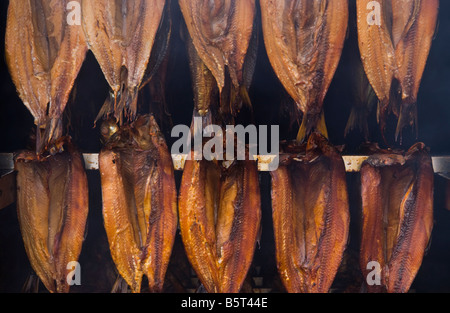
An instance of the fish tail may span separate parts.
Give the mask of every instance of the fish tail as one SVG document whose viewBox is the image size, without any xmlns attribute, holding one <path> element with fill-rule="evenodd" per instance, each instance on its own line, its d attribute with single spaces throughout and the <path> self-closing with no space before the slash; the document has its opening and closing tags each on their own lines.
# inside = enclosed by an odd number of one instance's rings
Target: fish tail
<svg viewBox="0 0 450 313">
<path fill-rule="evenodd" d="M 41 136 L 42 128 L 43 124 L 38 124 L 36 127 L 36 131 L 35 146 L 36 154 L 40 154 L 38 153 L 41 151 L 42 143 L 42 134 Z"/>
<path fill-rule="evenodd" d="M 251 100 L 249 96 L 247 88 L 243 85 L 239 87 L 239 94 L 241 98 L 243 103 L 248 109 L 252 111 L 252 105 Z"/>
<path fill-rule="evenodd" d="M 414 131 L 417 139 L 418 132 L 417 113 L 417 108 L 416 101 L 411 101 L 407 99 L 402 102 L 400 107 L 399 116 L 396 129 L 395 138 L 396 141 L 400 140 L 401 143 L 402 137 L 402 131 L 407 125 L 411 126 Z"/>
<path fill-rule="evenodd" d="M 325 119 L 325 115 L 323 109 L 321 113 L 316 127 L 317 131 L 321 133 L 324 137 L 328 139 L 329 138 L 327 129 Z"/>
<path fill-rule="evenodd" d="M 110 93 L 110 94 L 106 99 L 95 119 L 94 122 L 94 128 L 98 120 L 109 117 L 109 115 L 115 111 L 116 103 L 116 98 L 117 98 L 114 93 Z"/>
<path fill-rule="evenodd" d="M 60 118 L 51 118 L 47 123 L 45 130 L 43 139 L 41 141 L 40 135 L 37 135 L 37 138 L 39 138 L 39 142 L 37 142 L 38 146 L 37 145 L 38 151 L 43 152 L 44 150 L 48 150 L 51 151 L 53 147 L 52 146 L 57 143 L 58 139 L 60 139 L 63 135 L 63 130 L 62 119 Z"/>
<path fill-rule="evenodd" d="M 328 139 L 328 133 L 325 120 L 325 116 L 323 111 L 321 111 L 320 114 L 311 114 L 307 113 L 303 115 L 302 122 L 299 130 L 297 136 L 297 140 L 299 143 L 304 142 L 307 136 L 315 130 L 322 134 L 322 135 Z"/>
<path fill-rule="evenodd" d="M 345 128 L 344 135 L 346 136 L 352 131 L 356 129 L 357 129 L 362 133 L 363 133 L 365 139 L 368 140 L 369 132 L 368 124 L 367 119 L 367 110 L 364 108 L 358 108 L 360 107 L 353 106 L 348 120 Z"/>
<path fill-rule="evenodd" d="M 297 134 L 297 142 L 301 143 L 304 142 L 306 135 L 306 114 L 304 114 L 302 120 L 302 122 L 300 126 L 299 130 Z"/>
<path fill-rule="evenodd" d="M 377 119 L 380 129 L 381 135 L 383 140 L 386 145 L 389 145 L 385 135 L 385 133 L 387 122 L 388 113 L 390 106 L 389 104 L 390 102 L 389 98 L 378 102 L 377 113 Z"/>
</svg>

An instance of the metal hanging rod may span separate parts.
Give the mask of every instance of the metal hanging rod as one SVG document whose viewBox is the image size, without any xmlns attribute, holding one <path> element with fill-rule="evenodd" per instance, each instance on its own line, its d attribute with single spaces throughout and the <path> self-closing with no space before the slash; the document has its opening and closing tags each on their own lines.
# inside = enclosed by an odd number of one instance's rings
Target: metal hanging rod
<svg viewBox="0 0 450 313">
<path fill-rule="evenodd" d="M 15 202 L 16 192 L 16 179 L 14 169 L 13 153 L 0 153 L 0 209 L 4 208 Z M 450 180 L 450 156 L 433 156 L 432 158 L 433 168 L 435 173 Z M 362 164 L 369 156 L 362 156 L 344 155 L 343 159 L 345 166 L 347 172 L 359 172 Z M 84 153 L 83 156 L 86 170 L 98 170 L 99 166 L 98 157 L 98 153 Z M 275 157 L 274 155 L 259 155 L 254 158 L 258 161 L 258 171 L 269 171 L 269 165 Z M 172 155 L 175 170 L 182 170 L 187 156 L 182 154 Z"/>
<path fill-rule="evenodd" d="M 435 173 L 444 177 L 450 180 L 450 156 L 433 156 L 432 158 L 433 168 Z M 359 172 L 362 164 L 369 156 L 346 155 L 342 155 L 345 166 L 347 172 Z M 0 175 L 9 172 L 14 169 L 13 153 L 0 153 Z M 86 170 L 98 170 L 98 153 L 82 153 L 83 156 Z M 257 159 L 259 171 L 269 171 L 269 165 L 276 155 L 257 155 L 255 158 Z M 183 170 L 186 157 L 187 156 L 183 154 L 172 155 L 175 170 Z"/>
</svg>

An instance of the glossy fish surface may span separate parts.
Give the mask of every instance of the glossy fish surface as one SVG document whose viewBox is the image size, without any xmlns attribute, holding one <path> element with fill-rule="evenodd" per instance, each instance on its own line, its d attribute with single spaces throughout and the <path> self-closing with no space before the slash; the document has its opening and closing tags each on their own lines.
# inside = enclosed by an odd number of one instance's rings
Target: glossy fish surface
<svg viewBox="0 0 450 313">
<path fill-rule="evenodd" d="M 345 39 L 348 21 L 348 0 L 298 0 L 294 1 L 290 0 L 260 0 L 264 41 L 268 57 L 276 75 L 303 115 L 303 120 L 298 137 L 299 141 L 303 141 L 314 129 L 318 129 L 322 134 L 327 135 L 322 109 L 324 99 L 339 62 Z"/>
<path fill-rule="evenodd" d="M 26 252 L 32 267 L 47 289 L 51 292 L 69 292 L 70 286 L 67 281 L 67 276 L 73 268 L 69 263 L 77 260 L 80 254 L 85 233 L 85 228 L 88 212 L 88 190 L 87 179 L 81 154 L 77 152 L 70 142 L 65 142 L 65 151 L 43 159 L 38 159 L 33 151 L 23 151 L 15 157 L 15 166 L 17 173 L 17 209 L 20 227 Z"/>
<path fill-rule="evenodd" d="M 138 0 L 134 1 L 120 0 L 98 0 L 94 1 L 88 0 L 82 0 L 83 27 L 89 48 L 95 56 L 112 90 L 113 101 L 107 101 L 101 111 L 99 117 L 113 115 L 121 123 L 125 118 L 131 121 L 135 119 L 137 111 L 137 94 L 147 68 L 150 56 L 162 18 L 166 0 Z"/>
<path fill-rule="evenodd" d="M 370 270 L 366 269 L 369 262 L 379 262 L 381 273 L 380 285 L 367 286 L 368 292 L 408 292 L 411 285 L 421 265 L 424 254 L 430 239 L 433 226 L 433 188 L 434 176 L 431 159 L 423 143 L 418 143 L 412 147 L 405 153 L 398 153 L 380 152 L 372 155 L 363 164 L 361 170 L 362 226 L 362 232 L 360 256 L 360 265 L 364 276 L 368 275 Z"/>
<path fill-rule="evenodd" d="M 257 48 L 257 28 L 255 24 L 256 8 L 254 0 L 235 1 L 231 0 L 215 0 L 211 1 L 179 0 L 179 3 L 187 29 L 187 35 L 191 40 L 198 57 L 210 73 L 202 76 L 212 75 L 217 86 L 220 96 L 220 110 L 225 119 L 234 119 L 244 103 L 251 108 L 251 103 L 248 94 L 248 90 L 251 83 L 256 62 Z M 189 51 L 191 62 L 193 53 Z"/>
<path fill-rule="evenodd" d="M 420 84 L 430 50 L 437 23 L 439 7 L 439 0 L 386 0 L 375 2 L 367 0 L 357 0 L 357 16 L 358 38 L 362 61 L 368 78 L 379 100 L 378 118 L 383 136 L 384 134 L 388 114 L 392 112 L 398 119 L 396 131 L 396 140 L 400 136 L 403 128 L 408 125 L 417 128 L 417 112 L 416 103 Z"/>
<path fill-rule="evenodd" d="M 71 12 L 68 7 L 69 0 L 58 1 L 42 0 L 13 0 L 9 2 L 5 42 L 6 61 L 13 81 L 21 99 L 34 118 L 34 123 L 39 127 L 36 133 L 37 141 L 36 148 L 38 153 L 62 137 L 62 115 L 76 78 L 86 55 L 87 47 L 81 26 L 68 24 L 67 16 Z M 41 140 L 41 130 L 46 130 Z"/>
<path fill-rule="evenodd" d="M 164 279 L 173 245 L 177 223 L 176 191 L 172 159 L 169 153 L 164 139 L 153 116 L 140 116 L 130 125 L 125 125 L 120 128 L 105 122 L 102 126 L 102 133 L 106 141 L 99 157 L 103 203 L 103 218 L 112 257 L 118 271 L 130 287 L 132 292 L 140 292 L 142 276 L 146 274 L 149 284 L 149 290 L 153 292 L 162 292 Z"/>
<path fill-rule="evenodd" d="M 314 132 L 309 138 L 307 144 L 296 148 L 289 153 L 283 155 L 277 170 L 271 172 L 272 180 L 272 209 L 277 265 L 282 281 L 287 291 L 291 293 L 299 293 L 314 292 L 325 293 L 329 291 L 342 259 L 347 244 L 349 229 L 349 207 L 344 163 L 341 156 L 328 142 L 323 136 Z"/>
<path fill-rule="evenodd" d="M 254 161 L 235 161 L 226 169 L 220 164 L 214 161 L 200 160 L 186 160 L 179 197 L 179 210 L 181 234 L 188 258 L 204 287 L 209 292 L 236 293 L 240 290 L 252 261 L 261 220 L 259 186 L 257 168 Z"/>
</svg>

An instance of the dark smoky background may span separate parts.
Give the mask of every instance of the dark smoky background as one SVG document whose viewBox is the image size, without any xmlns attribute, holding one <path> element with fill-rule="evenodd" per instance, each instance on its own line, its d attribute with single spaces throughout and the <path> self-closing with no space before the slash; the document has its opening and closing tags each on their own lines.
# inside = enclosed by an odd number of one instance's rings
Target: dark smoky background
<svg viewBox="0 0 450 313">
<path fill-rule="evenodd" d="M 429 147 L 432 155 L 450 155 L 450 1 L 441 0 L 439 24 L 424 73 L 418 97 L 418 137 L 411 131 L 405 129 L 402 148 L 406 149 L 416 141 L 422 141 Z M 168 52 L 167 77 L 157 76 L 156 88 L 164 87 L 158 97 L 152 96 L 150 88 L 145 88 L 140 98 L 140 112 L 154 112 L 170 146 L 176 138 L 170 138 L 171 126 L 179 124 L 190 125 L 193 107 L 193 94 L 186 47 L 180 34 L 183 22 L 177 1 L 172 0 L 170 5 L 172 20 L 172 35 Z M 354 0 L 350 0 L 349 30 L 340 63 L 325 99 L 324 108 L 330 140 L 335 146 L 343 146 L 345 153 L 354 153 L 365 140 L 360 131 L 353 131 L 345 138 L 344 131 L 354 99 L 357 85 L 353 71 L 360 63 L 356 32 L 356 13 Z M 99 123 L 95 126 L 94 121 L 109 92 L 109 88 L 93 54 L 88 52 L 65 112 L 65 129 L 81 151 L 95 153 L 100 151 Z M 259 36 L 257 64 L 249 93 L 252 101 L 255 125 L 280 125 L 280 140 L 294 139 L 299 126 L 295 113 L 295 107 L 272 70 L 264 48 L 261 25 L 258 15 L 257 25 Z M 117 276 L 108 249 L 101 213 L 101 189 L 98 171 L 88 171 L 90 208 L 87 233 L 80 259 L 82 274 L 82 286 L 72 286 L 71 292 L 109 292 Z M 0 152 L 14 152 L 28 147 L 30 135 L 34 128 L 32 116 L 22 103 L 10 78 L 4 56 L 4 39 L 8 1 L 0 1 L 0 141 Z M 435 223 L 432 242 L 411 290 L 418 292 L 450 292 L 450 212 L 444 209 L 444 192 L 447 181 L 435 175 Z M 0 210 L 0 292 L 19 292 L 32 271 L 24 250 L 14 204 Z M 248 292 L 255 291 L 257 287 L 271 292 L 284 292 L 276 271 L 271 214 L 270 177 L 268 173 L 260 173 L 263 219 L 263 227 L 260 243 L 257 247 L 252 267 L 242 290 Z M 359 247 L 359 197 L 358 174 L 348 174 L 348 181 L 352 218 L 349 245 L 332 290 L 338 292 L 358 292 L 362 279 L 359 273 L 358 253 Z M 178 234 L 166 279 L 165 292 L 182 292 L 195 290 L 197 283 L 184 254 L 182 244 Z M 382 143 L 374 108 L 368 118 L 370 141 Z M 391 144 L 398 146 L 393 140 L 396 121 L 391 121 L 387 135 Z M 248 114 L 244 112 L 236 121 L 245 124 L 249 122 Z M 255 286 L 255 277 L 262 277 L 262 285 Z M 181 172 L 176 172 L 177 183 L 181 182 Z M 160 107 L 162 102 L 166 104 L 165 108 Z M 45 291 L 41 284 L 40 291 Z"/>
</svg>

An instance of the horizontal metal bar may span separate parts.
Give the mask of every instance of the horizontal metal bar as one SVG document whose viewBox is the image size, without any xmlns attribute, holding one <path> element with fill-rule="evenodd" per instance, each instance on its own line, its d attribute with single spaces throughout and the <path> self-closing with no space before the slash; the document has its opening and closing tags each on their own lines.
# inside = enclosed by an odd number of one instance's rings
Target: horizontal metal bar
<svg viewBox="0 0 450 313">
<path fill-rule="evenodd" d="M 0 209 L 4 208 L 15 201 L 15 180 L 13 154 L 11 153 L 0 153 Z M 435 173 L 450 180 L 450 156 L 434 156 L 432 159 L 433 168 Z M 344 155 L 343 159 L 345 166 L 347 172 L 359 172 L 362 164 L 369 156 L 364 156 Z M 85 164 L 85 168 L 88 170 L 98 170 L 99 166 L 98 157 L 98 153 L 84 153 L 83 156 Z M 257 161 L 259 171 L 269 171 L 270 167 L 270 163 L 274 160 L 275 155 L 259 155 L 254 157 Z M 175 170 L 183 170 L 187 155 L 180 154 L 172 155 Z"/>
<path fill-rule="evenodd" d="M 433 156 L 432 159 L 434 172 L 437 174 L 450 179 L 450 156 Z M 359 172 L 362 164 L 369 156 L 343 155 L 343 159 L 345 166 L 347 172 Z M 10 171 L 14 169 L 13 153 L 0 153 L 0 174 L 3 171 Z M 270 167 L 270 163 L 275 159 L 275 155 L 258 155 L 254 157 L 258 164 L 258 171 L 269 171 Z M 98 153 L 83 153 L 86 170 L 98 170 L 99 166 L 98 157 Z M 176 154 L 172 156 L 175 170 L 183 170 L 187 155 L 183 154 Z"/>
</svg>

